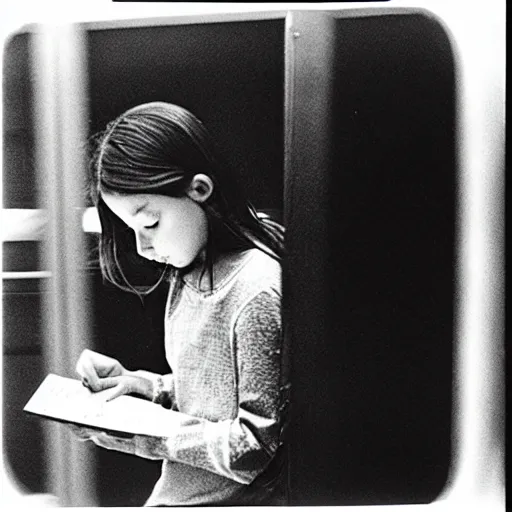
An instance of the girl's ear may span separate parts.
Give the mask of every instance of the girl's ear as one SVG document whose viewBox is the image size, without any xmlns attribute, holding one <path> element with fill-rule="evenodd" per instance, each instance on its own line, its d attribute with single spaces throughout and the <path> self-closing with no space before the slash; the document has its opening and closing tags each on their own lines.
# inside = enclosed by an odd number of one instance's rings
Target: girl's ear
<svg viewBox="0 0 512 512">
<path fill-rule="evenodd" d="M 187 194 L 190 198 L 196 202 L 201 203 L 205 202 L 209 198 L 213 191 L 213 182 L 210 177 L 204 174 L 196 174 L 193 178 L 187 190 Z"/>
</svg>

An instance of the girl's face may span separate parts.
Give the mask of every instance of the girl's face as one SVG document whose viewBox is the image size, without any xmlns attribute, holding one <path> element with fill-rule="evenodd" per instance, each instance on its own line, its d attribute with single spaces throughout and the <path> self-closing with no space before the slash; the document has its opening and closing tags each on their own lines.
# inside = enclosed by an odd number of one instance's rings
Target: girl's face
<svg viewBox="0 0 512 512">
<path fill-rule="evenodd" d="M 144 194 L 123 195 L 103 193 L 102 197 L 108 208 L 135 232 L 137 250 L 138 254 L 147 259 L 169 264 L 177 268 L 183 268 L 191 264 L 206 247 L 208 232 L 208 224 L 206 214 L 198 202 L 188 195 L 183 197 L 170 197 L 162 195 Z"/>
</svg>

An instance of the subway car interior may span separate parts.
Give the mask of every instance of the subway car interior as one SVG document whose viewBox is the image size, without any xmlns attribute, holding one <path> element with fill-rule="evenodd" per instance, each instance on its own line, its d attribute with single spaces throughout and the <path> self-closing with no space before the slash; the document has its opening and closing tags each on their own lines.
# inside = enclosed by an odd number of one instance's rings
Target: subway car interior
<svg viewBox="0 0 512 512">
<path fill-rule="evenodd" d="M 163 344 L 163 317 L 168 288 L 165 282 L 142 301 L 104 282 L 98 263 L 99 220 L 86 191 L 87 168 L 84 149 L 87 139 L 128 108 L 150 101 L 169 101 L 191 110 L 210 128 L 223 158 L 238 172 L 257 210 L 283 222 L 287 233 L 283 281 L 283 318 L 292 366 L 292 419 L 289 435 L 290 506 L 391 507 L 409 510 L 424 506 L 446 510 L 505 510 L 504 471 L 504 220 L 504 0 L 478 8 L 462 2 L 384 2 L 348 2 L 307 8 L 244 10 L 174 16 L 161 4 L 162 16 L 78 19 L 59 25 L 33 22 L 11 33 L 4 43 L 3 65 L 2 242 L 2 361 L 3 475 L 17 504 L 34 497 L 57 506 L 142 506 L 159 474 L 160 463 L 78 442 L 61 424 L 24 413 L 23 407 L 49 372 L 76 379 L 75 361 L 84 347 L 123 359 L 126 367 L 168 373 Z"/>
</svg>

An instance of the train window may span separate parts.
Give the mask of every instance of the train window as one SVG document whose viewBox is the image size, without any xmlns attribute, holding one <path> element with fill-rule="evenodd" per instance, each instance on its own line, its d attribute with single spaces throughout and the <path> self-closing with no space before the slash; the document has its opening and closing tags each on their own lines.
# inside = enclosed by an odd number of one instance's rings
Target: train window
<svg viewBox="0 0 512 512">
<path fill-rule="evenodd" d="M 56 102 L 68 119 L 80 121 L 82 142 L 131 106 L 152 101 L 165 101 L 187 107 L 209 126 L 224 160 L 238 172 L 258 211 L 286 225 L 286 255 L 283 285 L 283 317 L 292 365 L 292 420 L 288 434 L 290 505 L 413 505 L 435 502 L 450 485 L 457 451 L 458 377 L 460 346 L 457 337 L 460 249 L 461 175 L 461 100 L 459 60 L 453 39 L 443 22 L 420 8 L 369 8 L 237 14 L 232 16 L 152 19 L 79 23 L 71 29 L 82 67 L 54 45 L 54 74 L 36 75 L 39 27 L 30 27 L 11 37 L 4 54 L 4 170 L 3 225 L 4 449 L 13 477 L 30 493 L 56 493 L 65 505 L 142 506 L 159 474 L 160 463 L 93 447 L 79 451 L 71 440 L 47 441 L 52 435 L 38 420 L 23 415 L 21 409 L 58 356 L 54 340 L 48 339 L 47 321 L 56 329 L 70 311 L 82 308 L 75 347 L 61 346 L 66 363 L 81 344 L 105 354 L 123 353 L 124 366 L 166 373 L 163 316 L 169 286 L 165 283 L 142 302 L 104 282 L 98 265 L 99 216 L 88 197 L 66 196 L 56 181 L 50 186 L 70 216 L 41 204 L 37 169 L 42 87 L 50 99 L 56 95 L 45 82 L 79 70 L 85 108 L 69 117 L 69 104 Z M 52 274 L 45 249 L 48 226 L 66 231 L 63 251 L 75 251 L 76 269 L 63 268 L 81 288 L 74 292 L 53 261 Z M 70 166 L 56 157 L 54 171 L 84 184 L 87 165 Z M 70 150 L 64 120 L 52 124 L 51 146 L 66 140 L 61 155 Z M 64 291 L 62 314 L 44 308 L 56 296 L 55 281 Z M 80 468 L 83 487 L 66 467 Z M 65 339 L 65 326 L 57 335 Z M 59 249 L 54 237 L 51 250 Z"/>
</svg>

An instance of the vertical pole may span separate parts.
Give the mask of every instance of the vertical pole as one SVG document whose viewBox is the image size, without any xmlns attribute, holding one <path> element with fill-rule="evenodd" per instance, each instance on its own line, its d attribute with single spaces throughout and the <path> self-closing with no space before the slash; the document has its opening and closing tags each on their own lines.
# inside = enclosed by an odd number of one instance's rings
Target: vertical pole
<svg viewBox="0 0 512 512">
<path fill-rule="evenodd" d="M 78 356 L 89 340 L 89 328 L 86 298 L 88 291 L 84 277 L 85 253 L 80 214 L 82 208 L 86 168 L 83 150 L 85 146 L 87 113 L 85 87 L 86 71 L 85 66 L 83 32 L 76 26 L 39 26 L 33 37 L 34 126 L 38 170 L 40 205 L 48 211 L 49 222 L 44 254 L 46 267 L 52 275 L 48 282 L 48 298 L 45 308 L 45 342 L 43 354 L 46 371 L 74 378 L 74 369 Z M 48 422 L 45 429 L 49 476 L 49 491 L 57 496 L 62 506 L 95 506 L 94 451 L 89 446 L 74 439 L 66 426 Z"/>
<path fill-rule="evenodd" d="M 322 403 L 321 397 L 325 390 L 321 379 L 317 378 L 324 366 L 325 346 L 329 338 L 329 282 L 328 269 L 329 245 L 328 230 L 329 178 L 333 163 L 333 149 L 332 108 L 335 20 L 330 16 L 319 13 L 291 12 L 287 14 L 285 30 L 285 120 L 284 191 L 284 219 L 286 228 L 287 266 L 283 283 L 286 335 L 289 339 L 292 380 L 292 422 L 290 430 L 290 505 L 300 505 L 312 476 L 319 471 L 310 449 L 303 449 L 315 438 L 314 425 L 323 412 L 315 409 L 315 404 Z M 313 355 L 312 346 L 316 347 Z"/>
</svg>

